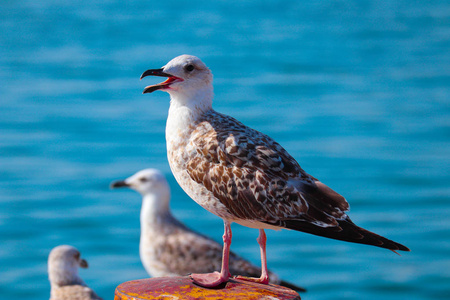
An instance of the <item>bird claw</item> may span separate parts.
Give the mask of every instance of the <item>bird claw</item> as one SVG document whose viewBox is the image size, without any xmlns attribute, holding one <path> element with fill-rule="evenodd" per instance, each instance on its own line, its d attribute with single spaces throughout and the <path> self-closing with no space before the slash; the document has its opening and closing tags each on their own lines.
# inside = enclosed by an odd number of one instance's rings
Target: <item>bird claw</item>
<svg viewBox="0 0 450 300">
<path fill-rule="evenodd" d="M 211 273 L 199 274 L 190 274 L 189 276 L 193 281 L 196 284 L 203 287 L 216 287 L 222 284 L 227 282 L 230 277 L 231 276 L 222 276 L 222 274 L 216 271 L 216 272 Z"/>
<path fill-rule="evenodd" d="M 253 282 L 261 284 L 265 284 L 265 285 L 269 284 L 269 279 L 267 278 L 259 278 L 249 277 L 238 275 L 240 276 L 236 276 L 233 278 L 246 281 Z"/>
</svg>

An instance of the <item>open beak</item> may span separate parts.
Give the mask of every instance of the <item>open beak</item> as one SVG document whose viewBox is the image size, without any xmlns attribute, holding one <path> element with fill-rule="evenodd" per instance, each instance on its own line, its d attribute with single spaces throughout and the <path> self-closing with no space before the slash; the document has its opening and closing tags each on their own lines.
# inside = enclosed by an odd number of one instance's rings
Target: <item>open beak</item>
<svg viewBox="0 0 450 300">
<path fill-rule="evenodd" d="M 115 188 L 125 187 L 129 187 L 129 183 L 128 185 L 125 181 L 120 180 L 122 181 L 117 181 L 113 182 L 110 184 L 110 188 L 114 189 Z"/>
<path fill-rule="evenodd" d="M 167 73 L 163 72 L 163 68 L 159 69 L 151 69 L 146 71 L 141 75 L 140 79 L 141 79 L 147 76 L 154 76 L 167 77 L 169 78 L 165 81 L 161 83 L 154 85 L 147 86 L 143 91 L 144 95 L 146 93 L 151 93 L 157 90 L 162 89 L 170 89 L 170 85 L 175 82 L 179 82 L 184 80 L 180 78 Z"/>
<path fill-rule="evenodd" d="M 85 259 L 81 259 L 80 262 L 80 267 L 83 268 L 88 268 L 88 263 Z"/>
</svg>

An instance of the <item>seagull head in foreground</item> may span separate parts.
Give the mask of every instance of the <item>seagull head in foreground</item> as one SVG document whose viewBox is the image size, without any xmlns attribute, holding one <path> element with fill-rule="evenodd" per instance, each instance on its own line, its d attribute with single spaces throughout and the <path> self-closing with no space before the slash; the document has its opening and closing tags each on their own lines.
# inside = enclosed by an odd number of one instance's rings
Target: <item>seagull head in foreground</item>
<svg viewBox="0 0 450 300">
<path fill-rule="evenodd" d="M 204 208 L 223 219 L 225 230 L 221 272 L 190 275 L 195 283 L 207 287 L 219 286 L 230 278 L 229 265 L 229 255 L 232 235 L 230 224 L 234 222 L 247 227 L 259 229 L 259 236 L 257 240 L 260 246 L 262 269 L 261 278 L 244 279 L 268 284 L 268 272 L 266 260 L 266 237 L 264 229 L 291 229 L 329 238 L 380 247 L 392 250 L 410 251 L 407 247 L 359 227 L 353 223 L 347 214 L 349 206 L 345 198 L 314 177 L 305 172 L 298 163 L 283 147 L 270 137 L 247 126 L 229 116 L 216 112 L 212 107 L 213 90 L 211 72 L 196 56 L 182 55 L 173 59 L 160 69 L 147 70 L 142 74 L 141 79 L 147 76 L 161 76 L 169 78 L 162 83 L 145 87 L 144 93 L 149 93 L 159 90 L 169 92 L 171 101 L 166 126 L 167 153 L 170 166 L 176 180 L 187 194 Z"/>
<path fill-rule="evenodd" d="M 96 295 L 94 291 L 89 288 L 78 274 L 79 268 L 88 268 L 88 264 L 86 260 L 81 258 L 81 254 L 75 247 L 67 245 L 61 245 L 52 249 L 48 258 L 48 269 L 49 279 L 51 286 L 51 300 L 64 299 L 101 299 Z"/>
<path fill-rule="evenodd" d="M 141 79 L 147 76 L 156 76 L 167 77 L 167 80 L 159 84 L 147 86 L 142 93 L 151 93 L 157 90 L 168 92 L 172 96 L 184 104 L 207 105 L 210 109 L 213 93 L 213 88 L 212 83 L 213 77 L 211 72 L 203 62 L 197 57 L 189 55 L 182 55 L 175 58 L 163 67 L 159 69 L 153 69 L 145 71 L 141 76 Z M 200 103 L 204 101 L 207 103 Z"/>
</svg>

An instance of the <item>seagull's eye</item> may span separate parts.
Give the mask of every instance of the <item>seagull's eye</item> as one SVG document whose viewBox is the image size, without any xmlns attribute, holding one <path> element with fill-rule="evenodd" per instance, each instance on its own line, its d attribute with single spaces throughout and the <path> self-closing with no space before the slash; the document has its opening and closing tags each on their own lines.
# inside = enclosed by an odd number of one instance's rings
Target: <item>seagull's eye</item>
<svg viewBox="0 0 450 300">
<path fill-rule="evenodd" d="M 77 254 L 76 252 L 74 256 L 76 260 L 79 260 L 80 258 L 80 254 L 78 251 Z"/>
<path fill-rule="evenodd" d="M 146 182 L 149 180 L 145 177 L 141 177 L 139 180 L 142 182 Z"/>
<path fill-rule="evenodd" d="M 195 65 L 189 64 L 184 67 L 185 71 L 189 72 L 193 71 L 195 67 L 193 66 Z"/>
</svg>

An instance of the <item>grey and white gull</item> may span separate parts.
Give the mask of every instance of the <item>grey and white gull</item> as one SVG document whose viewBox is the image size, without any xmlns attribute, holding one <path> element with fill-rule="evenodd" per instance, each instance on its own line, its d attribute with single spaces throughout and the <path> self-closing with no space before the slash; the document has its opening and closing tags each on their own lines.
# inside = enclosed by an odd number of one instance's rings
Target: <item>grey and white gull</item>
<svg viewBox="0 0 450 300">
<path fill-rule="evenodd" d="M 148 168 L 140 171 L 124 180 L 116 181 L 110 184 L 112 188 L 128 187 L 142 194 L 142 205 L 140 215 L 141 232 L 140 237 L 140 257 L 143 265 L 148 274 L 153 277 L 172 276 L 183 276 L 193 273 L 205 273 L 212 272 L 220 268 L 223 248 L 220 244 L 208 237 L 192 230 L 175 218 L 171 212 L 170 203 L 171 194 L 169 185 L 164 175 L 157 169 Z M 239 274 L 252 277 L 259 276 L 261 269 L 231 251 L 229 266 L 231 274 Z M 279 284 L 298 291 L 306 291 L 302 287 L 280 280 L 276 274 L 269 272 L 269 283 Z"/>
<path fill-rule="evenodd" d="M 141 75 L 141 79 L 147 76 L 159 76 L 168 78 L 164 82 L 146 87 L 142 93 L 149 93 L 159 90 L 168 92 L 170 96 L 170 106 L 166 126 L 166 139 L 168 160 L 173 174 L 179 184 L 190 197 L 204 208 L 223 219 L 225 228 L 223 238 L 224 244 L 221 271 L 212 273 L 190 275 L 194 282 L 204 287 L 215 287 L 225 282 L 230 278 L 229 265 L 229 254 L 232 236 L 230 224 L 234 222 L 249 227 L 259 229 L 259 236 L 257 240 L 260 246 L 262 271 L 260 278 L 241 278 L 266 284 L 269 280 L 266 258 L 266 237 L 264 229 L 290 229 L 339 240 L 376 246 L 392 250 L 410 251 L 407 247 L 364 229 L 354 224 L 347 214 L 349 205 L 345 198 L 314 177 L 305 172 L 294 158 L 279 144 L 267 135 L 246 126 L 234 118 L 217 112 L 212 108 L 213 90 L 213 76 L 208 68 L 199 58 L 189 55 L 182 55 L 173 59 L 161 68 L 147 70 Z"/>
<path fill-rule="evenodd" d="M 79 268 L 88 268 L 88 264 L 86 260 L 81 258 L 80 253 L 75 247 L 67 245 L 61 245 L 52 249 L 48 258 L 48 269 L 49 279 L 51 286 L 51 292 L 50 300 L 67 300 L 71 299 L 88 300 L 102 300 L 91 288 L 90 289 L 78 274 Z"/>
</svg>

